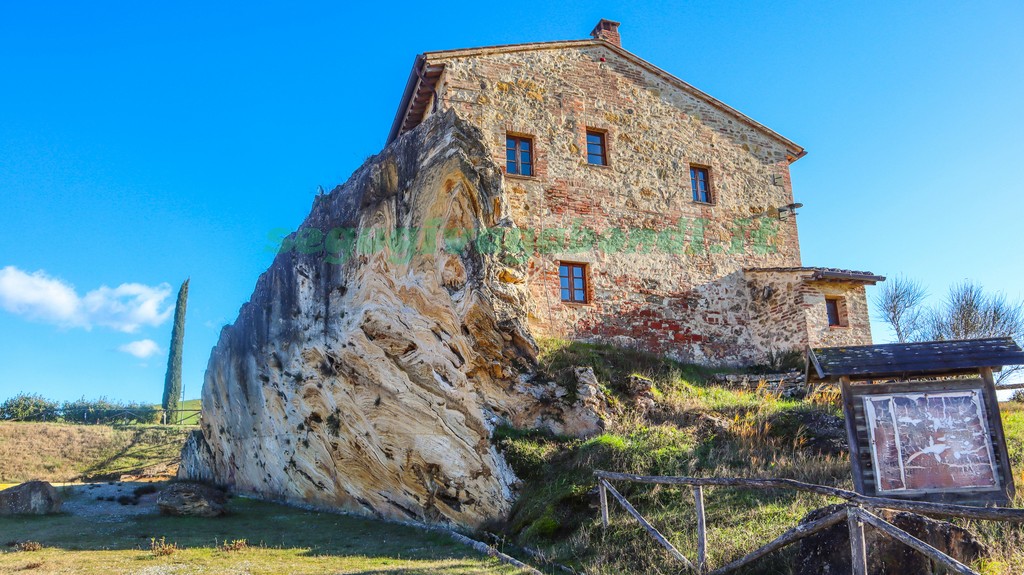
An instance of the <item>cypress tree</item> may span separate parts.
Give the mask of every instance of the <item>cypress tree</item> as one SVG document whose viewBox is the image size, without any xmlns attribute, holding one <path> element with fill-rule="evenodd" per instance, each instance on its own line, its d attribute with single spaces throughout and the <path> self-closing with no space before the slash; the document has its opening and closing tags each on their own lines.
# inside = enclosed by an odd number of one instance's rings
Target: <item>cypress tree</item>
<svg viewBox="0 0 1024 575">
<path fill-rule="evenodd" d="M 189 284 L 190 279 L 186 279 L 179 290 L 176 302 L 172 332 L 162 405 L 167 414 L 179 409 L 179 401 L 182 391 L 182 352 L 185 323 L 186 308 Z"/>
</svg>

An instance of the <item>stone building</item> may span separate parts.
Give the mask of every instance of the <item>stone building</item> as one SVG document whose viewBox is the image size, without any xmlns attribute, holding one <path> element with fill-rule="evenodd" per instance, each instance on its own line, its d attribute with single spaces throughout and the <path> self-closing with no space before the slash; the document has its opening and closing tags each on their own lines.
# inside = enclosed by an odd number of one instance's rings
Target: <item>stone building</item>
<svg viewBox="0 0 1024 575">
<path fill-rule="evenodd" d="M 537 371 L 536 334 L 599 340 L 640 347 L 693 362 L 735 364 L 762 362 L 770 353 L 822 344 L 870 342 L 864 285 L 883 279 L 867 273 L 801 266 L 788 165 L 803 154 L 801 147 L 620 48 L 616 23 L 601 21 L 593 39 L 429 53 L 418 57 L 387 147 L 361 165 L 345 183 L 316 198 L 304 223 L 288 238 L 232 324 L 224 328 L 209 360 L 203 388 L 201 428 L 184 447 L 179 476 L 224 484 L 238 493 L 407 520 L 478 526 L 508 515 L 518 480 L 492 438 L 499 425 L 585 437 L 600 433 L 612 412 L 593 371 L 576 370 L 576 393 Z"/>
<path fill-rule="evenodd" d="M 802 266 L 789 165 L 806 154 L 801 146 L 621 47 L 618 23 L 602 19 L 586 39 L 427 52 L 417 56 L 388 139 L 389 144 L 416 127 L 428 116 L 450 109 L 482 130 L 491 156 L 505 170 L 503 187 L 511 220 L 519 228 L 529 260 L 526 275 L 507 274 L 506 281 L 525 284 L 530 294 L 529 325 L 534 334 L 603 341 L 639 347 L 687 361 L 714 364 L 756 363 L 773 353 L 819 345 L 856 345 L 872 343 L 864 286 L 885 279 L 867 272 Z"/>
</svg>

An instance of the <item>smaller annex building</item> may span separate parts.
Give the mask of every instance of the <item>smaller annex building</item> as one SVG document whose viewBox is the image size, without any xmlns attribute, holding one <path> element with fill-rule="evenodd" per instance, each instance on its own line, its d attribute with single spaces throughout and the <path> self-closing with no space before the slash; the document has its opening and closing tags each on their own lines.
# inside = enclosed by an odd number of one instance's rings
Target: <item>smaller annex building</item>
<svg viewBox="0 0 1024 575">
<path fill-rule="evenodd" d="M 521 230 L 530 260 L 525 274 L 506 274 L 507 281 L 525 284 L 530 295 L 529 326 L 536 335 L 603 341 L 645 349 L 685 361 L 709 364 L 760 363 L 772 354 L 821 346 L 871 344 L 871 335 L 864 287 L 885 279 L 872 273 L 802 265 L 790 165 L 807 153 L 800 145 L 624 48 L 617 21 L 601 20 L 587 39 L 434 51 L 416 56 L 387 141 L 406 137 L 431 114 L 451 110 L 480 129 L 493 161 L 504 168 L 504 214 Z"/>
</svg>

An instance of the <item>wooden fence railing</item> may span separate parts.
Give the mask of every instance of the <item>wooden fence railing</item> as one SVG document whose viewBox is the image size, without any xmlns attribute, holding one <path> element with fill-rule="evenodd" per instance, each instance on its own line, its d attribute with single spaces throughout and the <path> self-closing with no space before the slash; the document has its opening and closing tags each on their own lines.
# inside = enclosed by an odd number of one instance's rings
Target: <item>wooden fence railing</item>
<svg viewBox="0 0 1024 575">
<path fill-rule="evenodd" d="M 636 475 L 595 470 L 599 490 L 602 524 L 607 529 L 609 522 L 608 492 L 661 545 L 688 569 L 701 575 L 723 575 L 734 571 L 795 542 L 845 521 L 849 526 L 853 575 L 867 575 L 867 553 L 864 535 L 864 525 L 868 524 L 884 534 L 917 550 L 952 572 L 967 575 L 979 574 L 959 561 L 873 514 L 868 509 L 886 509 L 949 517 L 1024 523 L 1024 509 L 977 507 L 864 496 L 847 490 L 784 479 L 702 478 Z M 705 521 L 703 488 L 708 486 L 762 489 L 793 489 L 843 499 L 850 503 L 846 508 L 820 519 L 793 527 L 769 543 L 742 557 L 710 572 L 707 560 L 707 531 Z M 697 520 L 697 551 L 695 564 L 684 555 L 648 521 L 611 485 L 610 481 L 628 481 L 640 483 L 683 486 L 690 486 L 693 491 Z"/>
</svg>

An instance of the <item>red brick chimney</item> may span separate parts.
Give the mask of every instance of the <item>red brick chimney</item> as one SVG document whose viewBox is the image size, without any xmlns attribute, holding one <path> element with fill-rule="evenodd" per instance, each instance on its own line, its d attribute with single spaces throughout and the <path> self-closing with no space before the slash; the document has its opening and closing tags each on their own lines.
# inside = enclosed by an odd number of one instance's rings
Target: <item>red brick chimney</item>
<svg viewBox="0 0 1024 575">
<path fill-rule="evenodd" d="M 592 31 L 590 35 L 596 39 L 604 40 L 621 48 L 621 39 L 618 28 L 621 23 L 605 19 L 601 19 Z"/>
</svg>

